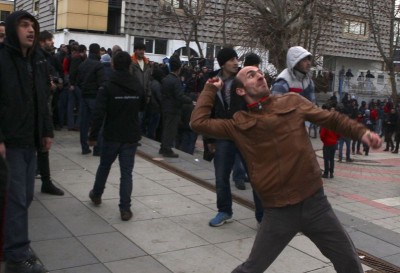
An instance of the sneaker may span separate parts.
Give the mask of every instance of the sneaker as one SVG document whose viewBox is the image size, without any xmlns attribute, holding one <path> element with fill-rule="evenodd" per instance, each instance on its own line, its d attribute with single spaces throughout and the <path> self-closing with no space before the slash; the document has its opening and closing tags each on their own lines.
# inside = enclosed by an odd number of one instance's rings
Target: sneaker
<svg viewBox="0 0 400 273">
<path fill-rule="evenodd" d="M 42 265 L 37 263 L 35 259 L 31 258 L 21 262 L 17 262 L 7 261 L 6 264 L 5 269 L 5 273 L 48 273 L 48 272 Z"/>
<path fill-rule="evenodd" d="M 245 190 L 246 188 L 246 187 L 244 183 L 244 181 L 235 181 L 234 184 L 235 182 L 235 187 L 240 190 Z"/>
<path fill-rule="evenodd" d="M 322 178 L 328 178 L 328 174 L 325 174 L 325 172 L 322 176 Z"/>
<path fill-rule="evenodd" d="M 83 150 L 82 153 L 82 155 L 90 154 L 92 152 L 91 149 L 86 149 L 88 150 Z"/>
<path fill-rule="evenodd" d="M 218 212 L 216 216 L 212 219 L 210 220 L 209 225 L 213 227 L 217 227 L 222 225 L 228 222 L 231 222 L 232 220 L 232 214 L 229 214 L 225 212 Z"/>
<path fill-rule="evenodd" d="M 101 204 L 102 202 L 101 196 L 99 197 L 94 195 L 93 191 L 92 189 L 89 193 L 89 197 L 94 205 L 96 205 L 96 206 Z"/>
<path fill-rule="evenodd" d="M 50 182 L 44 182 L 42 183 L 41 192 L 44 193 L 52 195 L 62 196 L 64 195 L 64 191 L 54 185 L 50 179 Z"/>
<path fill-rule="evenodd" d="M 121 210 L 120 212 L 121 216 L 121 220 L 126 221 L 130 220 L 132 218 L 133 214 L 130 209 L 126 210 Z"/>
<path fill-rule="evenodd" d="M 332 172 L 330 175 L 330 178 L 334 178 L 334 176 Z"/>
</svg>

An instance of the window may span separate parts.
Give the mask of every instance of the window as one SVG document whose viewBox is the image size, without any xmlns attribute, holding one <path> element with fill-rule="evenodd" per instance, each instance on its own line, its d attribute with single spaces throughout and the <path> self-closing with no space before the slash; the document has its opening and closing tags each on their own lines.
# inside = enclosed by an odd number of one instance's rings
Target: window
<svg viewBox="0 0 400 273">
<path fill-rule="evenodd" d="M 0 21 L 5 21 L 8 15 L 10 15 L 10 11 L 0 11 Z"/>
<path fill-rule="evenodd" d="M 345 20 L 344 23 L 344 33 L 359 35 L 365 36 L 366 34 L 366 23 L 361 21 L 349 20 Z"/>
<path fill-rule="evenodd" d="M 183 0 L 171 0 L 171 3 L 172 7 L 176 8 L 177 9 L 183 9 Z"/>
<path fill-rule="evenodd" d="M 135 43 L 144 43 L 146 47 L 146 53 L 151 53 L 165 55 L 167 54 L 167 40 L 155 39 L 148 39 L 136 37 L 134 40 Z"/>
<path fill-rule="evenodd" d="M 209 57 L 216 57 L 218 53 L 221 49 L 222 47 L 217 45 L 209 44 L 207 45 L 206 56 Z"/>
<path fill-rule="evenodd" d="M 379 74 L 377 78 L 377 83 L 380 84 L 384 84 L 384 74 Z"/>
<path fill-rule="evenodd" d="M 33 8 L 32 12 L 33 10 L 33 15 L 35 16 L 39 14 L 39 0 L 33 0 Z"/>
</svg>

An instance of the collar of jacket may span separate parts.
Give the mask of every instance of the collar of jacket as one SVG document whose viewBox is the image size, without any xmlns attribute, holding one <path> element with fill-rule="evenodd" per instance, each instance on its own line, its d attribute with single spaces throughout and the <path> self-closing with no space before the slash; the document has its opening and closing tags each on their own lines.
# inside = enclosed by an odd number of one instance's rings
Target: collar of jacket
<svg viewBox="0 0 400 273">
<path fill-rule="evenodd" d="M 136 54 L 134 53 L 131 58 L 133 63 L 138 64 L 138 60 Z M 143 59 L 144 63 L 147 64 L 149 63 L 149 59 L 148 58 L 144 56 Z"/>
<path fill-rule="evenodd" d="M 270 97 L 269 96 L 265 96 L 261 98 L 257 101 L 250 104 L 247 104 L 247 108 L 250 110 L 254 109 L 261 110 L 267 102 Z"/>
</svg>

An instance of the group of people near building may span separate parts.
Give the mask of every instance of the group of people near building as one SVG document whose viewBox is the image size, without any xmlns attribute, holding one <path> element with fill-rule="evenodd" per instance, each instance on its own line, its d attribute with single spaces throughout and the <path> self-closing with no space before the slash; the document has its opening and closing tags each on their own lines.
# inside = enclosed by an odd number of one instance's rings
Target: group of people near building
<svg viewBox="0 0 400 273">
<path fill-rule="evenodd" d="M 39 25 L 34 16 L 24 11 L 16 11 L 6 19 L 6 41 L 0 45 L 0 157 L 2 161 L 0 167 L 1 189 L 7 188 L 0 196 L 1 211 L 0 240 L 6 263 L 5 273 L 42 273 L 46 271 L 31 251 L 28 233 L 28 208 L 33 199 L 36 162 L 43 164 L 39 171 L 42 178 L 48 176 L 47 184 L 43 181 L 42 192 L 60 195 L 64 193 L 50 179 L 49 151 L 52 143 L 54 123 L 61 128 L 66 124 L 70 130 L 80 130 L 81 154 L 87 154 L 100 155 L 100 161 L 89 197 L 94 205 L 100 205 L 112 163 L 118 158 L 121 172 L 119 210 L 122 221 L 132 219 L 131 200 L 135 154 L 143 133 L 154 137 L 158 121 L 162 119 L 160 154 L 165 157 L 179 157 L 173 150 L 180 124 L 185 118 L 188 130 L 205 136 L 205 146 L 214 157 L 215 176 L 218 213 L 208 222 L 211 227 L 221 226 L 233 218 L 230 176 L 233 169 L 238 168 L 242 176 L 235 185 L 240 189 L 245 189 L 244 181 L 249 180 L 254 190 L 255 215 L 259 228 L 250 257 L 235 269 L 235 273 L 264 272 L 294 236 L 299 232 L 309 237 L 332 262 L 338 273 L 363 272 L 355 247 L 334 213 L 324 192 L 320 169 L 305 126 L 310 122 L 373 148 L 381 147 L 381 139 L 368 125 L 354 120 L 336 111 L 325 111 L 315 105 L 314 83 L 309 75 L 312 62 L 312 54 L 300 46 L 291 47 L 287 52 L 288 66 L 277 78 L 271 90 L 258 66 L 261 60 L 253 54 L 245 60 L 244 67 L 240 70 L 237 52 L 232 48 L 222 48 L 216 56 L 221 70 L 199 76 L 195 86 L 202 85 L 202 91 L 194 95 L 184 91 L 182 81 L 182 63 L 177 54 L 169 58 L 168 74 L 163 66 L 151 65 L 145 54 L 145 44 L 135 44 L 133 56 L 116 45 L 109 53 L 102 54 L 100 44 L 93 43 L 87 48 L 72 41 L 70 54 L 62 45 L 60 54 L 52 55 L 52 33 L 39 31 Z M 192 143 L 197 136 L 181 134 L 179 143 Z M 149 114 L 149 108 L 158 110 L 158 118 Z M 55 101 L 58 107 L 57 114 L 53 113 Z M 53 98 L 58 89 L 59 93 L 58 101 Z"/>
</svg>

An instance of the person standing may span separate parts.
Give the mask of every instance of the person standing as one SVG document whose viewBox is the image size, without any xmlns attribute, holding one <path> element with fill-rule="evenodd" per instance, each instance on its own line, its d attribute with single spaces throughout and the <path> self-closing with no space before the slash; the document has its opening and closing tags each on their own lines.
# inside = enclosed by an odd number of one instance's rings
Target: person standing
<svg viewBox="0 0 400 273">
<path fill-rule="evenodd" d="M 81 120 L 80 123 L 80 139 L 82 151 L 82 154 L 87 154 L 92 153 L 87 142 L 90 123 L 95 106 L 96 98 L 98 91 L 104 84 L 105 79 L 104 76 L 104 68 L 100 61 L 100 46 L 96 43 L 94 43 L 89 46 L 89 56 L 84 62 L 80 64 L 78 69 L 77 84 L 82 92 L 82 99 L 80 109 Z M 99 148 L 96 144 L 93 149 L 93 155 L 99 153 Z"/>
<path fill-rule="evenodd" d="M 212 119 L 210 115 L 217 92 L 223 87 L 223 81 L 218 78 L 210 79 L 198 100 L 191 118 L 191 126 L 196 132 L 222 139 L 232 139 L 240 150 L 249 168 L 250 181 L 262 201 L 264 208 L 264 216 L 248 259 L 231 272 L 236 273 L 264 272 L 274 261 L 295 235 L 301 232 L 312 240 L 325 256 L 329 258 L 338 273 L 364 273 L 356 250 L 349 236 L 336 216 L 325 194 L 318 161 L 304 125 L 306 120 L 316 123 L 321 126 L 338 132 L 354 139 L 359 139 L 373 148 L 379 148 L 381 144 L 379 136 L 358 123 L 339 113 L 322 110 L 298 94 L 290 93 L 280 96 L 271 96 L 267 83 L 262 72 L 256 67 L 248 66 L 240 70 L 235 80 L 236 92 L 246 102 L 248 110 L 236 112 L 234 119 Z"/>
<path fill-rule="evenodd" d="M 104 87 L 99 90 L 93 115 L 89 139 L 89 145 L 92 146 L 96 145 L 100 130 L 104 122 L 103 137 L 103 145 L 100 156 L 100 162 L 93 187 L 89 194 L 91 201 L 96 205 L 100 205 L 102 201 L 101 197 L 104 191 L 106 182 L 112 165 L 118 156 L 121 174 L 120 183 L 120 201 L 119 206 L 121 218 L 124 221 L 131 219 L 133 215 L 131 210 L 132 178 L 132 174 L 137 144 L 141 138 L 140 129 L 138 118 L 138 113 L 144 105 L 144 96 L 141 86 L 129 72 L 129 68 L 131 64 L 131 59 L 129 53 L 125 52 L 119 52 L 112 57 L 112 62 L 114 70 L 111 75 L 109 81 Z"/>
<path fill-rule="evenodd" d="M 320 130 L 320 138 L 323 143 L 323 150 L 324 168 L 324 172 L 322 176 L 324 178 L 334 178 L 334 162 L 335 154 L 337 147 L 337 143 L 338 139 L 340 136 L 336 133 L 333 131 L 323 127 Z M 322 107 L 322 109 L 326 109 L 330 111 L 335 111 L 335 107 L 327 106 L 331 108 L 328 109 L 327 107 Z"/>
<path fill-rule="evenodd" d="M 28 234 L 28 210 L 33 198 L 36 167 L 36 150 L 47 152 L 51 146 L 53 135 L 52 123 L 48 105 L 48 96 L 50 92 L 50 83 L 48 66 L 45 58 L 37 46 L 39 31 L 39 24 L 34 16 L 25 11 L 16 11 L 8 16 L 6 20 L 6 29 L 7 37 L 5 41 L 0 47 L 0 156 L 6 159 L 9 169 L 9 181 L 7 191 L 7 196 L 4 243 L 4 251 L 6 262 L 5 273 L 42 273 L 47 272 L 44 267 L 36 262 L 30 250 L 30 242 Z"/>
<path fill-rule="evenodd" d="M 165 157 L 176 158 L 180 156 L 172 150 L 178 130 L 178 126 L 181 119 L 182 109 L 184 104 L 189 104 L 193 103 L 191 98 L 184 94 L 181 81 L 179 77 L 181 69 L 181 62 L 178 56 L 172 56 L 169 61 L 169 64 L 171 72 L 162 80 L 162 100 L 161 104 L 162 116 L 162 124 L 163 128 L 162 133 L 162 138 L 159 153 L 160 154 Z"/>
<path fill-rule="evenodd" d="M 141 86 L 146 97 L 146 104 L 150 103 L 151 93 L 150 85 L 151 73 L 151 68 L 149 59 L 145 55 L 146 45 L 141 42 L 136 42 L 134 45 L 134 54 L 131 56 L 132 62 L 130 69 L 131 74 L 138 80 Z M 147 124 L 144 123 L 146 119 L 145 114 L 145 108 L 139 114 L 139 121 L 141 125 L 142 134 L 146 134 L 146 130 Z"/>
<path fill-rule="evenodd" d="M 50 32 L 46 31 L 42 31 L 39 35 L 38 41 L 43 54 L 44 55 L 49 66 L 49 76 L 51 83 L 51 94 L 49 94 L 49 109 L 53 104 L 53 100 L 57 100 L 53 93 L 57 93 L 58 89 L 62 88 L 62 81 L 63 75 L 61 63 L 55 58 L 53 50 L 54 47 L 53 36 Z M 40 178 L 42 182 L 41 191 L 43 193 L 62 196 L 64 195 L 64 191 L 54 185 L 51 178 L 50 170 L 49 151 L 37 150 L 37 156 L 38 174 L 40 174 Z"/>
<path fill-rule="evenodd" d="M 310 75 L 309 75 L 311 67 L 312 54 L 303 48 L 299 46 L 290 47 L 287 53 L 287 68 L 282 71 L 278 76 L 272 88 L 272 94 L 275 95 L 280 94 L 284 94 L 288 92 L 294 92 L 299 94 L 305 97 L 310 101 L 315 103 L 315 86 L 313 81 Z"/>
</svg>

